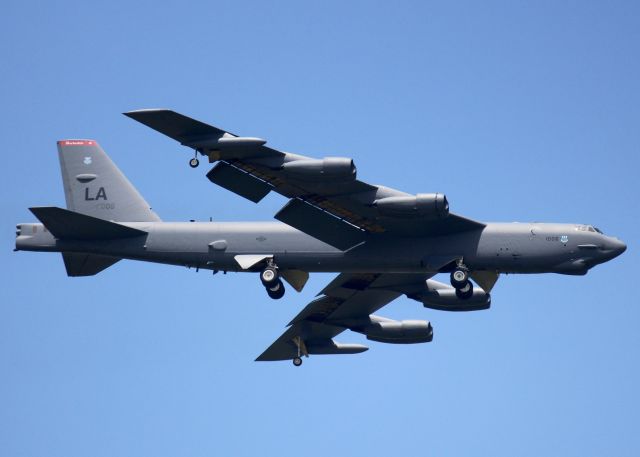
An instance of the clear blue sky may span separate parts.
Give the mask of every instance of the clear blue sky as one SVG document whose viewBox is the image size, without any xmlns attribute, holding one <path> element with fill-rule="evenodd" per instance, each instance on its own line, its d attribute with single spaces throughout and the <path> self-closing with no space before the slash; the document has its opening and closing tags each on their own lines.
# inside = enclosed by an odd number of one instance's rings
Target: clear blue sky
<svg viewBox="0 0 640 457">
<path fill-rule="evenodd" d="M 258 456 L 262 455 L 635 456 L 640 454 L 638 243 L 640 124 L 640 3 L 632 1 L 374 2 L 174 2 L 33 2 L 3 1 L 0 37 L 3 158 L 0 313 L 0 456 Z M 237 274 L 215 276 L 181 268 L 124 261 L 93 278 L 67 278 L 59 254 L 13 253 L 15 223 L 33 221 L 28 206 L 65 205 L 54 141 L 74 137 L 97 139 L 164 219 L 269 220 L 286 201 L 275 195 L 257 206 L 208 183 L 204 168 L 188 169 L 189 150 L 119 114 L 124 110 L 168 107 L 238 133 L 265 138 L 276 148 L 314 156 L 341 155 L 354 157 L 362 179 L 412 192 L 444 192 L 455 212 L 486 221 L 546 221 L 592 223 L 624 240 L 630 248 L 623 256 L 578 278 L 553 275 L 501 277 L 488 312 L 453 314 L 428 310 L 404 297 L 381 311 L 385 317 L 431 319 L 436 333 L 432 344 L 405 346 L 370 343 L 371 350 L 358 356 L 312 357 L 298 370 L 289 362 L 260 364 L 252 361 L 333 275 L 314 275 L 303 294 L 290 293 L 280 302 L 268 300 L 256 276 Z M 360 334 L 342 334 L 340 341 L 366 343 Z"/>
</svg>

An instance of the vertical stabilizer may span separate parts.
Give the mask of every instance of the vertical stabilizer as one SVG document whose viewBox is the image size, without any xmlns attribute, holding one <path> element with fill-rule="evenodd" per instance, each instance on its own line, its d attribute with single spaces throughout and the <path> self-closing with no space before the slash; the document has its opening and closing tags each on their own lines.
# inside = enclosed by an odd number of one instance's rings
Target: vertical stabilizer
<svg viewBox="0 0 640 457">
<path fill-rule="evenodd" d="M 152 211 L 148 204 L 97 143 L 93 140 L 62 140 L 57 143 L 67 207 L 70 210 L 104 220 L 130 222 L 143 222 L 160 221 L 159 217 Z"/>
</svg>

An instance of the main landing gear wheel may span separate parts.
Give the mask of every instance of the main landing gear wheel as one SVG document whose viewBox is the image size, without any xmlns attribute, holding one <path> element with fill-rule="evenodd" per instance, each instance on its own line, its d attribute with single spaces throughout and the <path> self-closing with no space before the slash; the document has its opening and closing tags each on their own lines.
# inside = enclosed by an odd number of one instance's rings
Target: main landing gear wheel
<svg viewBox="0 0 640 457">
<path fill-rule="evenodd" d="M 301 366 L 303 361 L 301 357 L 295 357 L 293 360 L 293 365 L 297 367 Z"/>
<path fill-rule="evenodd" d="M 464 286 L 460 288 L 456 288 L 456 296 L 460 299 L 465 300 L 473 296 L 473 285 L 471 281 L 467 281 L 467 282 Z"/>
<path fill-rule="evenodd" d="M 260 279 L 262 283 L 265 287 L 269 287 L 274 285 L 279 282 L 279 274 L 277 268 L 273 266 L 267 266 L 260 274 Z"/>
<path fill-rule="evenodd" d="M 465 284 L 469 282 L 469 273 L 467 269 L 462 267 L 458 267 L 451 272 L 450 279 L 451 284 L 454 288 L 459 289 L 464 288 Z"/>
<path fill-rule="evenodd" d="M 285 288 L 283 282 L 278 279 L 276 283 L 272 285 L 266 287 L 267 294 L 268 294 L 270 298 L 275 299 L 279 299 L 283 297 L 285 293 Z"/>
<path fill-rule="evenodd" d="M 189 165 L 191 168 L 195 168 L 199 166 L 199 160 L 195 157 L 191 159 L 190 158 Z"/>
</svg>

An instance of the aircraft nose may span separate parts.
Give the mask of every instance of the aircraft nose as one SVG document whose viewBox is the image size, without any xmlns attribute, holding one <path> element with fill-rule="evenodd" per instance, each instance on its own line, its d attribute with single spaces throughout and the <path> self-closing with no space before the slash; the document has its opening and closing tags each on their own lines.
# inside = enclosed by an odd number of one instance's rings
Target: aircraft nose
<svg viewBox="0 0 640 457">
<path fill-rule="evenodd" d="M 625 244 L 621 241 L 617 239 L 612 241 L 614 241 L 614 246 L 613 250 L 615 251 L 616 255 L 616 257 L 623 253 L 623 252 L 627 250 L 627 245 Z"/>
<path fill-rule="evenodd" d="M 626 251 L 627 247 L 625 243 L 615 238 L 613 238 L 609 240 L 610 249 L 612 253 L 612 258 L 614 258 L 620 255 L 624 252 Z"/>
</svg>

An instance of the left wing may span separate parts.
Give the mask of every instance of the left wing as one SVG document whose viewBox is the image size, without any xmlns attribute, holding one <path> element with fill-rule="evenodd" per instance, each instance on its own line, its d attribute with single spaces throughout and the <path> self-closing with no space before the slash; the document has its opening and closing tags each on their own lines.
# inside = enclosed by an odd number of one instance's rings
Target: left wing
<svg viewBox="0 0 640 457">
<path fill-rule="evenodd" d="M 207 175 L 212 182 L 257 203 L 272 190 L 291 199 L 274 217 L 280 221 L 344 251 L 366 240 L 368 235 L 386 232 L 403 236 L 432 236 L 483 229 L 484 224 L 450 213 L 445 196 L 441 194 L 423 194 L 413 195 L 383 186 L 372 185 L 356 179 L 356 167 L 351 159 L 336 157 L 317 159 L 279 151 L 266 146 L 266 140 L 252 137 L 240 137 L 170 110 L 155 109 L 127 112 L 126 115 L 176 140 L 217 163 Z"/>
<path fill-rule="evenodd" d="M 339 275 L 321 292 L 322 296 L 308 304 L 289 324 L 289 328 L 265 351 L 255 360 L 260 361 L 285 360 L 312 354 L 352 354 L 366 351 L 368 347 L 357 344 L 343 344 L 333 341 L 333 337 L 348 329 L 366 335 L 368 339 L 381 342 L 406 344 L 431 341 L 433 334 L 432 327 L 428 321 L 396 321 L 371 314 L 400 296 L 406 291 L 422 285 L 433 274 L 348 274 L 344 273 Z"/>
</svg>

